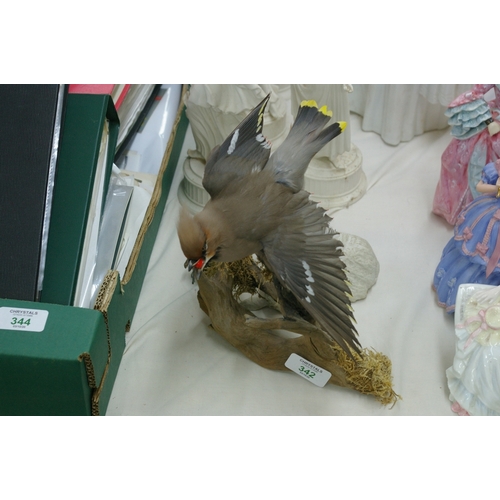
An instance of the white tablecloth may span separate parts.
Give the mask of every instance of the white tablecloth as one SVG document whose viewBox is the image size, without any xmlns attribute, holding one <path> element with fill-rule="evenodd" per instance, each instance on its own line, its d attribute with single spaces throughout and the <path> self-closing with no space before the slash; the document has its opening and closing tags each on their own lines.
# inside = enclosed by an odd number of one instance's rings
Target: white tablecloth
<svg viewBox="0 0 500 500">
<path fill-rule="evenodd" d="M 455 350 L 453 318 L 437 306 L 431 286 L 432 277 L 443 248 L 452 234 L 452 227 L 431 213 L 432 201 L 440 170 L 440 157 L 450 140 L 449 129 L 425 133 L 397 146 L 389 146 L 375 133 L 362 131 L 360 116 L 351 114 L 352 140 L 363 153 L 363 167 L 368 179 L 368 191 L 360 201 L 336 213 L 334 226 L 338 231 L 358 235 L 370 243 L 380 263 L 380 274 L 377 282 L 364 300 L 353 304 L 361 344 L 386 354 L 392 361 L 393 388 L 402 398 L 392 409 L 382 405 L 372 397 L 331 385 L 319 388 L 293 373 L 266 370 L 253 363 L 209 328 L 210 320 L 199 308 L 196 296 L 197 289 L 183 265 L 184 259 L 175 233 L 178 208 L 177 188 L 182 178 L 183 152 L 166 206 L 137 309 L 108 408 L 107 415 L 452 415 L 445 371 L 452 363 Z M 189 129 L 183 149 L 195 147 Z"/>
</svg>

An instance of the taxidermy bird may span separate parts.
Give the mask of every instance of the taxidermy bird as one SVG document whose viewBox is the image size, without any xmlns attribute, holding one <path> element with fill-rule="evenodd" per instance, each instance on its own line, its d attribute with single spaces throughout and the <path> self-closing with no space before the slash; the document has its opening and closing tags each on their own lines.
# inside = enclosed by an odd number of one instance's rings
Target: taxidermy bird
<svg viewBox="0 0 500 500">
<path fill-rule="evenodd" d="M 349 347 L 360 353 L 359 344 L 352 322 L 353 316 L 350 301 L 350 291 L 344 270 L 342 243 L 334 238 L 335 232 L 329 226 L 330 219 L 323 209 L 309 199 L 309 193 L 304 190 L 304 175 L 310 161 L 321 148 L 344 130 L 346 122 L 336 122 L 327 126 L 333 113 L 324 106 L 319 109 L 315 101 L 302 101 L 294 123 L 285 141 L 271 154 L 271 145 L 262 134 L 264 111 L 271 95 L 268 95 L 236 128 L 221 145 L 213 149 L 206 164 L 203 185 L 211 198 L 202 211 L 193 217 L 182 209 L 178 225 L 178 234 L 182 250 L 187 258 L 186 266 L 193 274 L 193 280 L 198 277 L 210 261 L 231 262 L 255 254 L 274 275 L 285 295 L 291 292 L 295 298 L 323 329 L 327 343 L 337 342 L 351 357 Z"/>
</svg>

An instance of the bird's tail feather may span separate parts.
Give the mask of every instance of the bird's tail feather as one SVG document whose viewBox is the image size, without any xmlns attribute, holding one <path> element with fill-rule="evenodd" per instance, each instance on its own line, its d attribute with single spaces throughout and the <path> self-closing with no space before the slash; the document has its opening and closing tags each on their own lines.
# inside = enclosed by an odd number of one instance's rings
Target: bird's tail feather
<svg viewBox="0 0 500 500">
<path fill-rule="evenodd" d="M 346 122 L 335 122 L 325 128 L 332 116 L 332 111 L 328 110 L 326 106 L 319 107 L 313 99 L 301 103 L 294 123 L 286 139 L 271 157 L 266 167 L 274 171 L 277 181 L 290 187 L 295 190 L 302 189 L 303 185 L 303 176 L 313 156 L 323 148 L 330 141 L 342 133 L 346 126 Z"/>
<path fill-rule="evenodd" d="M 326 128 L 324 128 L 332 117 L 332 111 L 328 109 L 326 105 L 319 108 L 315 100 L 308 100 L 301 103 L 293 126 L 288 137 L 302 147 L 307 148 L 310 159 L 328 142 L 342 133 L 346 126 L 346 122 L 334 122 Z"/>
</svg>

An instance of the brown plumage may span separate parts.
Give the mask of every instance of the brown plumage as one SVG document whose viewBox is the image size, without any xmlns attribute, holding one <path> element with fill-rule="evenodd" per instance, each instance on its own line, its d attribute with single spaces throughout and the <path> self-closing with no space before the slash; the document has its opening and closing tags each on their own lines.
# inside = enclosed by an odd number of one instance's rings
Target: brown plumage
<svg viewBox="0 0 500 500">
<path fill-rule="evenodd" d="M 324 210 L 309 200 L 309 193 L 303 190 L 303 177 L 310 160 L 324 145 L 342 132 L 346 123 L 336 122 L 326 126 L 332 114 L 324 107 L 319 109 L 314 101 L 306 101 L 301 104 L 294 124 L 283 144 L 270 157 L 270 145 L 262 134 L 263 117 L 268 95 L 240 124 L 219 147 L 214 148 L 207 162 L 203 181 L 203 185 L 211 197 L 203 210 L 193 217 L 183 210 L 177 227 L 182 249 L 188 260 L 186 264 L 196 279 L 209 261 L 235 261 L 256 253 L 274 274 L 281 285 L 292 293 L 298 301 L 324 329 L 326 340 L 338 342 L 350 355 L 349 347 L 359 352 L 359 344 L 352 322 L 353 317 L 342 260 L 342 243 L 335 239 Z"/>
</svg>

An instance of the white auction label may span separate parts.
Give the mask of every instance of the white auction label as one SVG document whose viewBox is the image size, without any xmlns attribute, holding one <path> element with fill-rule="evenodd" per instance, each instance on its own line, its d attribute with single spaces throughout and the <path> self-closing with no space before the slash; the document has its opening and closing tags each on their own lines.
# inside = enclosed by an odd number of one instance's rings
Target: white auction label
<svg viewBox="0 0 500 500">
<path fill-rule="evenodd" d="M 285 363 L 285 366 L 299 375 L 308 380 L 315 385 L 319 387 L 324 387 L 330 378 L 332 374 L 326 370 L 318 366 L 304 358 L 294 353 L 292 353 Z"/>
<path fill-rule="evenodd" d="M 47 310 L 28 309 L 15 307 L 0 307 L 0 329 L 39 332 L 43 331 L 49 314 Z"/>
</svg>

